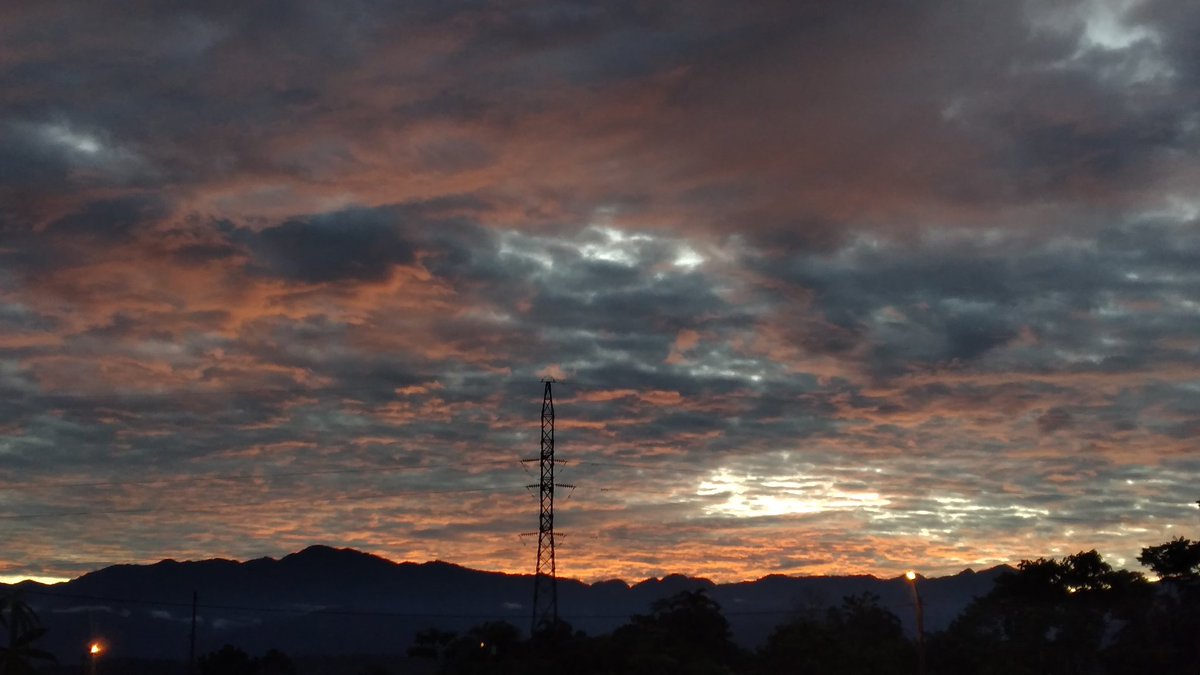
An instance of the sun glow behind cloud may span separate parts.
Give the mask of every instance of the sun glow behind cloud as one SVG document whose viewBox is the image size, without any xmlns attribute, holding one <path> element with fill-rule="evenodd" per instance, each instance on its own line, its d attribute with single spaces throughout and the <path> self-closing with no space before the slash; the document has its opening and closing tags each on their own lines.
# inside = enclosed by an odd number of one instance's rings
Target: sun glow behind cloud
<svg viewBox="0 0 1200 675">
<path fill-rule="evenodd" d="M 838 487 L 835 478 L 801 474 L 787 475 L 786 470 L 768 477 L 743 474 L 722 466 L 697 487 L 697 495 L 704 497 L 726 496 L 726 501 L 703 508 L 706 514 L 743 518 L 748 517 L 817 514 L 831 511 L 876 512 L 888 506 L 891 501 L 870 490 L 848 490 Z"/>
<path fill-rule="evenodd" d="M 88 155 L 94 155 L 100 152 L 103 148 L 100 142 L 92 136 L 78 132 L 63 124 L 49 124 L 41 128 L 42 135 L 51 143 L 61 146 L 67 149 Z"/>
<path fill-rule="evenodd" d="M 38 583 L 47 585 L 61 583 L 69 581 L 69 577 L 25 575 L 19 574 L 17 575 L 0 575 L 0 583 L 5 584 L 16 584 L 25 581 L 33 581 Z"/>
</svg>

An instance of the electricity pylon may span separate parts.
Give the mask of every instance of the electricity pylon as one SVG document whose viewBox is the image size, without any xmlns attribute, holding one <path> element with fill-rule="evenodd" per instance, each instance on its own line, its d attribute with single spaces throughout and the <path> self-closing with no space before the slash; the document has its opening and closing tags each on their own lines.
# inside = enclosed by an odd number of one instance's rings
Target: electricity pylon
<svg viewBox="0 0 1200 675">
<path fill-rule="evenodd" d="M 554 483 L 555 460 L 554 437 L 555 414 L 552 393 L 553 379 L 542 380 L 545 384 L 541 417 L 541 437 L 539 462 L 540 472 L 540 483 L 528 487 L 538 487 L 540 500 L 538 542 L 532 612 L 531 635 L 556 625 L 558 621 L 558 611 L 556 579 L 554 516 L 554 487 L 574 487 L 569 485 Z"/>
</svg>

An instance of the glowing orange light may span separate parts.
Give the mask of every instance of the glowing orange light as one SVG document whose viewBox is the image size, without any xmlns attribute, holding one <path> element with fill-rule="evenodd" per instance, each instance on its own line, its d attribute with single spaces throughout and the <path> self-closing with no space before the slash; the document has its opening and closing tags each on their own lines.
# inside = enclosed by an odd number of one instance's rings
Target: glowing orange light
<svg viewBox="0 0 1200 675">
<path fill-rule="evenodd" d="M 910 581 L 915 581 L 917 576 L 915 572 L 910 570 L 905 573 L 905 577 Z"/>
<path fill-rule="evenodd" d="M 102 645 L 98 642 L 93 642 L 90 646 L 90 650 L 89 650 L 92 655 L 98 655 L 102 650 Z"/>
</svg>

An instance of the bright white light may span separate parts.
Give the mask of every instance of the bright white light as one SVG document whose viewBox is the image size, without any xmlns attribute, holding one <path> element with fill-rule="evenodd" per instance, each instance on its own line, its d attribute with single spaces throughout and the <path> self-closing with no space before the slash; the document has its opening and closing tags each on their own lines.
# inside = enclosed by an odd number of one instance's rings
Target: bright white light
<svg viewBox="0 0 1200 675">
<path fill-rule="evenodd" d="M 43 127 L 43 135 L 50 142 L 81 153 L 92 155 L 102 151 L 102 144 L 94 137 L 75 131 L 64 125 L 55 124 Z"/>
<path fill-rule="evenodd" d="M 1183 221 L 1190 221 L 1200 217 L 1200 201 L 1189 195 L 1172 195 L 1167 197 L 1167 205 L 1164 210 L 1167 215 L 1173 216 Z"/>
<path fill-rule="evenodd" d="M 653 236 L 638 234 L 628 234 L 618 229 L 605 226 L 592 226 L 591 229 L 602 235 L 606 241 L 595 243 L 588 243 L 580 247 L 580 253 L 586 258 L 611 262 L 627 266 L 635 266 L 638 262 L 636 251 L 637 242 L 646 241 L 651 241 Z"/>
<path fill-rule="evenodd" d="M 554 260 L 552 256 L 541 250 L 535 250 L 526 245 L 521 245 L 525 242 L 515 241 L 520 238 L 516 233 L 508 232 L 500 236 L 499 255 L 517 257 L 540 264 L 546 271 L 554 268 Z"/>
<path fill-rule="evenodd" d="M 1092 45 L 1108 50 L 1117 50 L 1124 49 L 1143 39 L 1156 39 L 1157 35 L 1144 26 L 1133 26 L 1123 23 L 1123 16 L 1137 3 L 1126 0 L 1108 0 L 1092 3 L 1092 10 L 1085 18 L 1085 37 Z"/>
<path fill-rule="evenodd" d="M 682 267 L 690 270 L 705 262 L 705 258 L 691 248 L 685 245 L 677 251 L 677 255 L 673 263 L 677 267 Z"/>
<path fill-rule="evenodd" d="M 1037 509 L 1020 505 L 998 506 L 978 504 L 969 499 L 960 497 L 941 496 L 932 498 L 939 505 L 936 509 L 936 515 L 944 521 L 963 521 L 977 518 L 989 513 L 1005 513 L 1020 518 L 1027 519 L 1048 516 L 1050 511 L 1043 509 Z M 933 512 L 926 515 L 934 515 Z M 1070 536 L 1070 530 L 1066 536 Z"/>
<path fill-rule="evenodd" d="M 876 510 L 891 503 L 876 492 L 843 490 L 835 486 L 835 480 L 828 478 L 802 475 L 766 478 L 747 474 L 735 474 L 722 467 L 697 487 L 697 494 L 703 496 L 728 495 L 724 502 L 706 507 L 705 512 L 711 515 L 742 517 L 795 515 L 852 510 Z"/>
<path fill-rule="evenodd" d="M 0 583 L 10 585 L 19 583 L 28 580 L 48 585 L 53 584 L 67 582 L 71 578 L 63 577 L 35 576 L 29 575 L 0 575 Z"/>
</svg>

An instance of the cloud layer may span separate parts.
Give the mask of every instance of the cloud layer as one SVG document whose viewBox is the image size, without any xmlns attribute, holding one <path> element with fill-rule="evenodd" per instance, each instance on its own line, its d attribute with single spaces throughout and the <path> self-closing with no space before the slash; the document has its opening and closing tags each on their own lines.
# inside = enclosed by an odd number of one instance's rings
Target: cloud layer
<svg viewBox="0 0 1200 675">
<path fill-rule="evenodd" d="M 358 547 L 397 559 L 443 559 L 489 569 L 528 571 L 537 509 L 518 459 L 537 454 L 541 376 L 555 375 L 562 480 L 578 487 L 559 496 L 560 572 L 589 579 L 688 572 L 728 581 L 775 573 L 949 571 L 1095 547 L 1130 567 L 1139 548 L 1194 530 L 1200 420 L 1200 208 L 1198 11 L 1164 0 L 1054 3 L 604 3 L 295 3 L 286 8 L 220 3 L 185 12 L 166 2 L 21 5 L 0 9 L 0 395 L 1 515 L 13 532 L 1 574 L 71 576 L 108 562 L 284 553 L 317 542 Z"/>
</svg>

